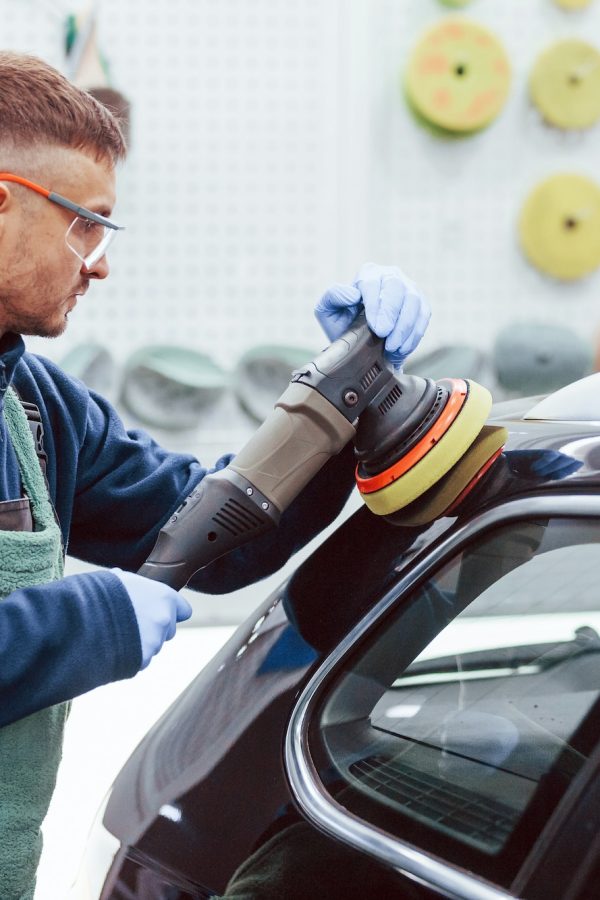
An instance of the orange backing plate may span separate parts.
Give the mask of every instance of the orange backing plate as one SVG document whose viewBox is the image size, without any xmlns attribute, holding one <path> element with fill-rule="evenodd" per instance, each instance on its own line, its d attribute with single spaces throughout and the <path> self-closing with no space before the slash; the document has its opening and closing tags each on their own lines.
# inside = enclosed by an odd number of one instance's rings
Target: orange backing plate
<svg viewBox="0 0 600 900">
<path fill-rule="evenodd" d="M 392 465 L 376 475 L 365 478 L 360 477 L 357 465 L 355 476 L 358 488 L 361 493 L 371 493 L 377 491 L 395 481 L 422 459 L 448 430 L 457 417 L 465 402 L 468 391 L 467 383 L 462 379 L 450 378 L 442 380 L 451 383 L 452 389 L 446 405 L 441 414 L 421 440 L 407 453 Z"/>
</svg>

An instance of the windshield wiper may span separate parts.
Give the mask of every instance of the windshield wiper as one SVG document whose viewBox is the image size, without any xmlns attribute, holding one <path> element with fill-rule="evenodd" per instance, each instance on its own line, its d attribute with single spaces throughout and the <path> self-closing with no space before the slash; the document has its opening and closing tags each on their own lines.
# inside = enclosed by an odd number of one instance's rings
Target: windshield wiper
<svg viewBox="0 0 600 900">
<path fill-rule="evenodd" d="M 423 676 L 445 676 L 444 680 L 479 677 L 505 677 L 511 674 L 536 674 L 582 654 L 600 652 L 600 636 L 593 627 L 584 625 L 576 628 L 574 638 L 566 641 L 550 642 L 488 649 L 439 657 L 415 662 L 393 683 L 392 687 L 400 687 L 422 681 Z"/>
</svg>

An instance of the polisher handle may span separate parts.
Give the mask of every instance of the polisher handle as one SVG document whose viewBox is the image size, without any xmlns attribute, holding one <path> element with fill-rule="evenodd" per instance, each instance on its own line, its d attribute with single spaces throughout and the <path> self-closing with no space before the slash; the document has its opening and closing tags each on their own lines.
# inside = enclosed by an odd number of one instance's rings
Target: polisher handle
<svg viewBox="0 0 600 900">
<path fill-rule="evenodd" d="M 247 542 L 278 523 L 280 515 L 326 462 L 355 437 L 358 414 L 393 376 L 387 371 L 383 358 L 383 342 L 369 331 L 363 313 L 346 333 L 301 370 L 293 373 L 292 381 L 275 405 L 274 410 L 226 469 L 205 477 L 160 531 L 151 554 L 138 573 L 164 582 L 177 589 L 185 586 L 194 573 L 231 550 Z"/>
<path fill-rule="evenodd" d="M 355 435 L 355 428 L 329 401 L 312 388 L 300 383 L 291 383 L 278 400 L 273 411 L 250 440 L 230 464 L 230 468 L 256 487 L 281 511 L 285 509 L 328 459 L 340 451 Z"/>
<path fill-rule="evenodd" d="M 185 586 L 194 573 L 223 555 L 277 525 L 280 513 L 260 492 L 227 468 L 205 477 L 172 515 L 160 531 L 152 552 L 139 571 L 141 575 L 167 584 L 177 590 Z"/>
<path fill-rule="evenodd" d="M 249 541 L 276 525 L 282 512 L 329 458 L 340 450 L 353 436 L 356 430 L 327 401 L 312 389 L 300 384 L 291 384 L 278 401 L 275 409 L 228 467 L 205 477 L 161 529 L 151 554 L 139 571 L 141 575 L 167 584 L 176 589 L 184 587 L 195 572 L 231 550 Z"/>
</svg>

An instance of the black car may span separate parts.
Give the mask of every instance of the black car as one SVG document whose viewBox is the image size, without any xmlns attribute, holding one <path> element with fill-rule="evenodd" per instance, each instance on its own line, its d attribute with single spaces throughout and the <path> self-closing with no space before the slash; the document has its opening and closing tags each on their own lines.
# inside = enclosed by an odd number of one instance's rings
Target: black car
<svg viewBox="0 0 600 900">
<path fill-rule="evenodd" d="M 117 777 L 91 843 L 110 833 L 117 848 L 102 890 L 101 900 L 188 900 L 218 896 L 230 898 L 487 898 L 517 897 L 570 900 L 600 896 L 600 373 L 542 400 L 519 400 L 494 407 L 487 429 L 507 429 L 503 449 L 433 521 L 423 521 L 422 503 L 389 520 L 361 508 L 349 515 L 239 629 L 145 737 Z"/>
</svg>

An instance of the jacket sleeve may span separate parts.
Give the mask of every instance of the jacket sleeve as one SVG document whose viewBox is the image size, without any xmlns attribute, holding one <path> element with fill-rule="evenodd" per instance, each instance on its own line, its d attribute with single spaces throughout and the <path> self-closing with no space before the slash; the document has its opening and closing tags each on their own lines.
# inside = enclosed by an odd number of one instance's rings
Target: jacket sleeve
<svg viewBox="0 0 600 900">
<path fill-rule="evenodd" d="M 100 685 L 135 675 L 142 663 L 140 639 L 134 611 L 126 591 L 119 579 L 111 572 L 94 572 L 67 577 L 49 584 L 14 591 L 0 602 L 0 726 L 6 725 L 48 706 L 71 699 Z"/>
</svg>

